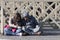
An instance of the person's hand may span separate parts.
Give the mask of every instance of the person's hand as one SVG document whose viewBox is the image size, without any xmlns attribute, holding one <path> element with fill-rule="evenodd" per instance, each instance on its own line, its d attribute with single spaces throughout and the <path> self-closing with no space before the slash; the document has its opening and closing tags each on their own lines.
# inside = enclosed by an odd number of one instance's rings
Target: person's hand
<svg viewBox="0 0 60 40">
<path fill-rule="evenodd" d="M 18 28 L 21 28 L 19 25 Z"/>
<path fill-rule="evenodd" d="M 36 27 L 39 27 L 39 25 L 36 25 Z"/>
<path fill-rule="evenodd" d="M 22 26 L 22 30 L 25 30 L 25 28 L 26 27 Z"/>
</svg>

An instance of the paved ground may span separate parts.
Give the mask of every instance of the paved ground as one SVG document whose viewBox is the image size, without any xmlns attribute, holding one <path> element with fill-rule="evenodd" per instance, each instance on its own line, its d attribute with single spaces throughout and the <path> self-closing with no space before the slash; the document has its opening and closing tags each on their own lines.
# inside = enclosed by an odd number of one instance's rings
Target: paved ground
<svg viewBox="0 0 60 40">
<path fill-rule="evenodd" d="M 0 40 L 60 40 L 60 35 L 50 36 L 4 36 L 0 35 Z"/>
</svg>

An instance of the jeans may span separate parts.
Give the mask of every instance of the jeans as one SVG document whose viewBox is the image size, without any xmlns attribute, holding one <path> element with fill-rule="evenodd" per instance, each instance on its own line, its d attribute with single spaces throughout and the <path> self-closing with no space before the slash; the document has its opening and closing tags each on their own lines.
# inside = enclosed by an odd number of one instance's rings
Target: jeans
<svg viewBox="0 0 60 40">
<path fill-rule="evenodd" d="M 23 31 L 29 34 L 32 34 L 33 32 L 33 30 L 29 28 L 23 27 Z"/>
<path fill-rule="evenodd" d="M 27 26 L 25 27 L 24 27 L 23 31 L 24 31 L 29 34 L 32 35 L 30 34 L 34 34 L 40 30 L 40 27 L 38 26 L 36 26 L 36 28 L 31 27 L 33 26 Z"/>
<path fill-rule="evenodd" d="M 22 29 L 21 28 L 17 28 L 16 33 L 21 33 L 22 31 Z"/>
<path fill-rule="evenodd" d="M 4 34 L 7 35 L 14 35 L 16 34 L 7 28 L 4 28 Z"/>
<path fill-rule="evenodd" d="M 16 32 L 13 32 L 7 28 L 4 28 L 4 34 L 7 35 L 17 35 L 17 34 L 22 32 L 20 28 L 17 29 Z"/>
<path fill-rule="evenodd" d="M 21 37 L 22 33 L 22 29 L 21 28 L 17 28 L 16 33 L 16 35 L 20 35 Z"/>
</svg>

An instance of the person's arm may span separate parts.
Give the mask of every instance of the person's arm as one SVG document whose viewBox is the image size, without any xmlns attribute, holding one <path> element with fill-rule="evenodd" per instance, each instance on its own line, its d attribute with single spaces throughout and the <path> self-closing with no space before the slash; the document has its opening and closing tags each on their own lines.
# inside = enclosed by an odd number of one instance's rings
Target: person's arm
<svg viewBox="0 0 60 40">
<path fill-rule="evenodd" d="M 11 23 L 11 17 L 8 22 L 9 22 L 9 26 L 12 27 L 18 27 L 16 25 L 12 24 Z"/>
<path fill-rule="evenodd" d="M 39 31 L 40 27 L 37 25 L 36 24 L 36 28 L 32 29 L 34 31 L 32 32 L 36 32 Z"/>
<path fill-rule="evenodd" d="M 33 32 L 35 32 L 39 31 L 40 28 L 36 19 L 33 19 L 33 24 L 37 26 L 33 29 L 32 28 Z"/>
</svg>

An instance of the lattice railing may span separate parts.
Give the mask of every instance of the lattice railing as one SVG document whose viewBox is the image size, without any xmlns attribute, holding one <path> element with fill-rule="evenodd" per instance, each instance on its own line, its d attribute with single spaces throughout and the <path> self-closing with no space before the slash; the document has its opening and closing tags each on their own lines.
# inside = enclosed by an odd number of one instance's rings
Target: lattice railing
<svg viewBox="0 0 60 40">
<path fill-rule="evenodd" d="M 0 28 L 1 28 L 1 1 L 0 3 Z M 0 30 L 1 30 L 1 29 L 0 29 Z"/>
<path fill-rule="evenodd" d="M 9 14 L 11 18 L 14 14 L 14 13 L 18 12 L 22 14 L 24 10 L 28 11 L 30 15 L 32 15 L 38 20 L 36 21 L 40 21 L 41 18 L 43 23 L 45 21 L 48 19 L 51 19 L 53 24 L 54 22 L 60 29 L 60 23 L 59 25 L 60 21 L 59 22 L 60 18 L 60 1 L 59 0 L 55 1 L 57 0 L 2 0 L 3 2 L 2 6 L 3 4 L 3 11 L 4 9 L 3 13 L 5 14 Z M 6 18 L 5 17 L 5 19 L 6 19 Z"/>
</svg>

